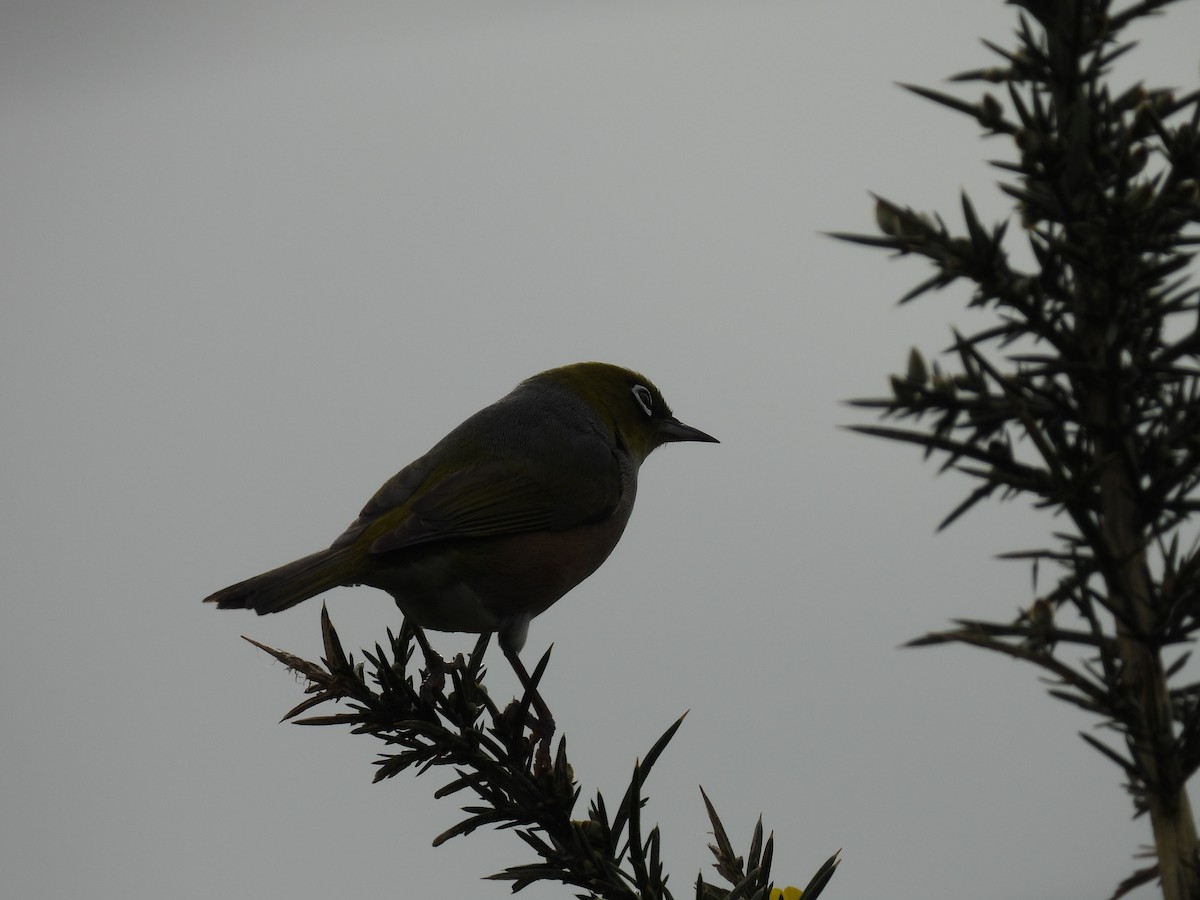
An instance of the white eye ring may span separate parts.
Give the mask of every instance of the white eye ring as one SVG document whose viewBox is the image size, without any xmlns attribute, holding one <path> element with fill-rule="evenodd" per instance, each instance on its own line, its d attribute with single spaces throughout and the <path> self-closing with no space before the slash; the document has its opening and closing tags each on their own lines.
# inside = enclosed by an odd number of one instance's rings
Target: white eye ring
<svg viewBox="0 0 1200 900">
<path fill-rule="evenodd" d="M 632 389 L 632 394 L 643 411 L 648 416 L 653 416 L 653 397 L 649 389 L 645 385 L 637 384 Z"/>
</svg>

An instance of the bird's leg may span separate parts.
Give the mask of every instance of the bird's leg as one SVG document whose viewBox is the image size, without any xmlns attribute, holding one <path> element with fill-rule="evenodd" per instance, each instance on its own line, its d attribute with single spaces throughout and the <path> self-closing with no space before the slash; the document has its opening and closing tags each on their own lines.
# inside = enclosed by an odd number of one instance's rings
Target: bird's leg
<svg viewBox="0 0 1200 900">
<path fill-rule="evenodd" d="M 532 738 L 537 746 L 536 753 L 535 768 L 540 771 L 548 771 L 551 767 L 549 749 L 556 727 L 552 713 L 540 694 L 537 686 L 548 662 L 550 650 L 541 658 L 533 676 L 528 673 L 516 650 L 508 646 L 501 640 L 502 649 L 526 692 L 521 705 L 532 705 L 538 716 L 530 728 Z"/>
<path fill-rule="evenodd" d="M 426 661 L 426 674 L 422 681 L 420 691 L 422 698 L 427 702 L 431 702 L 432 695 L 440 693 L 444 690 L 446 665 L 445 660 L 433 650 L 420 626 L 410 622 L 408 626 L 412 629 L 414 636 L 421 649 Z"/>
<path fill-rule="evenodd" d="M 499 644 L 525 690 L 524 705 L 531 704 L 543 721 L 539 727 L 548 730 L 548 734 L 552 735 L 554 730 L 554 721 L 549 709 L 538 691 L 537 686 L 548 662 L 550 649 L 542 656 L 532 678 L 519 659 L 519 652 L 525 645 L 531 616 L 527 613 L 516 613 L 502 619 L 498 631 Z"/>
<path fill-rule="evenodd" d="M 526 697 L 539 716 L 539 728 L 545 729 L 552 735 L 556 727 L 552 714 L 537 688 L 537 682 L 527 671 L 516 652 L 506 649 L 505 654 L 517 675 L 526 693 Z M 539 665 L 537 676 L 538 681 L 545 666 Z"/>
</svg>

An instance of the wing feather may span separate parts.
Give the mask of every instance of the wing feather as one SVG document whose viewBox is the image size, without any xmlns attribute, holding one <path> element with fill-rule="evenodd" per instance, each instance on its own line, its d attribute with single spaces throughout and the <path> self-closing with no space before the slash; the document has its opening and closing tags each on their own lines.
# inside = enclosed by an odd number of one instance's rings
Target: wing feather
<svg viewBox="0 0 1200 900">
<path fill-rule="evenodd" d="M 624 490 L 620 462 L 612 447 L 595 432 L 575 432 L 567 442 L 560 440 L 555 452 L 512 455 L 458 468 L 441 478 L 428 457 L 421 458 L 391 479 L 366 506 L 359 518 L 334 545 L 350 543 L 367 533 L 370 537 L 368 552 L 377 555 L 416 545 L 465 538 L 479 538 L 540 531 L 563 531 L 582 524 L 601 521 L 614 514 Z M 535 467 L 527 456 L 543 457 Z"/>
</svg>

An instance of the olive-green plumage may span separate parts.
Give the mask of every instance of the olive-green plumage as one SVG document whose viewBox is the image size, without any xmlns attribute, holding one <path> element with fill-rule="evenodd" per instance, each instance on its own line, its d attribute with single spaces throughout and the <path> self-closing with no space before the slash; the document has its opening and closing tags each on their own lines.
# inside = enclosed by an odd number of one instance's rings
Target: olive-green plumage
<svg viewBox="0 0 1200 900">
<path fill-rule="evenodd" d="M 325 549 L 222 590 L 205 599 L 221 608 L 250 608 L 261 614 L 281 611 L 336 586 L 364 584 L 388 591 L 412 623 L 440 631 L 498 632 L 506 653 L 515 653 L 523 646 L 529 622 L 597 569 L 617 544 L 633 508 L 639 466 L 656 447 L 672 441 L 716 441 L 709 435 L 678 422 L 653 383 L 631 370 L 593 361 L 552 369 L 527 379 L 505 397 L 467 419 L 432 448 L 385 483 L 344 533 Z"/>
</svg>

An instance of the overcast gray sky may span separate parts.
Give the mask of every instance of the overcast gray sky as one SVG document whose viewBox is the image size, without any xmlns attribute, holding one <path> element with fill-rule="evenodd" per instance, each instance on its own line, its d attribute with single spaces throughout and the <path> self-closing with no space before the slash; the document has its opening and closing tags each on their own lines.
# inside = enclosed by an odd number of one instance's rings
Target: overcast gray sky
<svg viewBox="0 0 1200 900">
<path fill-rule="evenodd" d="M 776 879 L 801 885 L 829 853 L 844 848 L 828 897 L 1102 897 L 1128 872 L 1149 828 L 1131 820 L 1117 772 L 1075 736 L 1092 722 L 1046 697 L 1032 670 L 965 649 L 899 651 L 899 643 L 958 614 L 1006 619 L 1033 598 L 1028 569 L 990 557 L 1034 544 L 1050 524 L 1018 504 L 982 509 L 939 537 L 932 531 L 964 489 L 906 451 L 838 430 L 858 418 L 841 401 L 882 392 L 913 344 L 935 353 L 963 316 L 957 291 L 899 310 L 894 302 L 925 270 L 822 238 L 819 231 L 872 229 L 870 190 L 956 218 L 957 191 L 968 187 L 989 219 L 1006 210 L 984 160 L 1010 151 L 979 139 L 970 123 L 904 93 L 893 82 L 929 83 L 990 61 L 978 36 L 1009 44 L 1015 13 L 1000 2 L 831 3 L 325 3 L 11 0 L 0 5 L 0 485 L 5 626 L 0 632 L 0 871 L 11 898 L 505 896 L 507 887 L 478 879 L 529 856 L 511 833 L 481 833 L 432 850 L 431 838 L 458 819 L 454 803 L 433 801 L 438 775 L 371 785 L 376 743 L 338 731 L 275 724 L 301 693 L 292 676 L 237 636 L 319 656 L 318 601 L 266 620 L 200 605 L 212 590 L 328 544 L 384 479 L 529 373 L 593 358 L 633 366 L 655 379 L 680 416 L 724 443 L 666 447 L 645 464 L 637 509 L 623 542 L 602 570 L 533 624 L 526 658 L 556 644 L 545 687 L 585 792 L 619 797 L 634 761 L 682 711 L 692 712 L 647 787 L 679 895 L 708 863 L 702 783 L 743 846 L 760 811 L 776 838 Z M 1200 4 L 1189 3 L 1136 32 L 1144 42 L 1118 80 L 1195 86 Z M 385 595 L 359 588 L 328 597 L 347 646 L 370 645 L 397 617 Z M 491 690 L 507 697 L 516 679 L 495 659 Z M 447 655 L 471 644 L 464 636 L 441 636 Z"/>
</svg>

